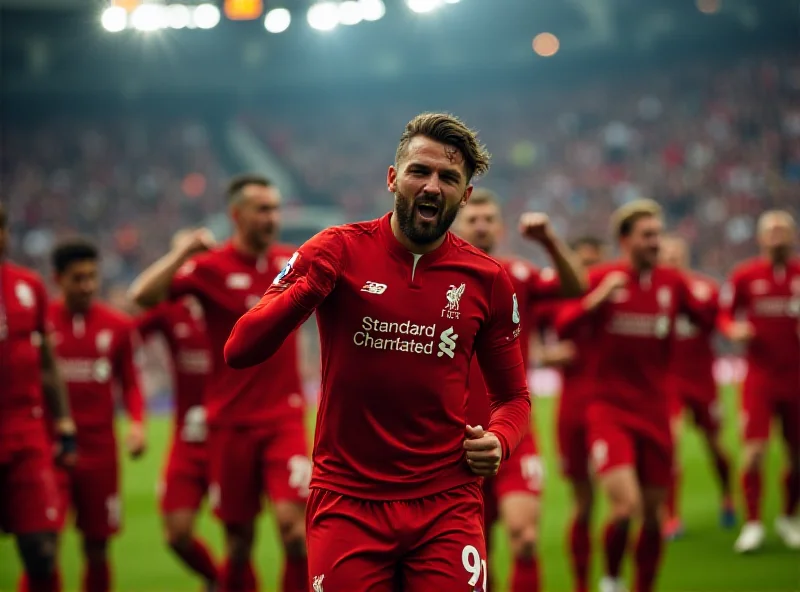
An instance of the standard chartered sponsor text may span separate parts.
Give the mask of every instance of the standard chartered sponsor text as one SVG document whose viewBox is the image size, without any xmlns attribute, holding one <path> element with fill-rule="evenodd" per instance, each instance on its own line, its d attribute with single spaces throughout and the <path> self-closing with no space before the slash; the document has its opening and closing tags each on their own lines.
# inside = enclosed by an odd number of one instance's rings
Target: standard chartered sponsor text
<svg viewBox="0 0 800 592">
<path fill-rule="evenodd" d="M 434 351 L 434 338 L 436 334 L 436 324 L 424 325 L 416 324 L 410 321 L 398 322 L 390 322 L 382 321 L 367 316 L 362 319 L 361 331 L 356 332 L 352 338 L 356 346 L 377 349 L 431 355 Z"/>
</svg>

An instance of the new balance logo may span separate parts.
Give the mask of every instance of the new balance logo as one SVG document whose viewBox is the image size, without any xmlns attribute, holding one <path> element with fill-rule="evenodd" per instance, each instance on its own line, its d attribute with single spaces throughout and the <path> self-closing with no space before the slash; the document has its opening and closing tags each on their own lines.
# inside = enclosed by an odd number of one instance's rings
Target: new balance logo
<svg viewBox="0 0 800 592">
<path fill-rule="evenodd" d="M 450 359 L 454 358 L 454 351 L 458 335 L 453 333 L 455 328 L 451 327 L 440 333 L 440 338 L 441 340 L 438 346 L 439 350 L 436 357 L 441 357 L 446 354 Z"/>
<path fill-rule="evenodd" d="M 360 291 L 367 292 L 373 294 L 382 294 L 387 289 L 387 285 L 380 283 L 369 281 L 367 281 Z"/>
</svg>

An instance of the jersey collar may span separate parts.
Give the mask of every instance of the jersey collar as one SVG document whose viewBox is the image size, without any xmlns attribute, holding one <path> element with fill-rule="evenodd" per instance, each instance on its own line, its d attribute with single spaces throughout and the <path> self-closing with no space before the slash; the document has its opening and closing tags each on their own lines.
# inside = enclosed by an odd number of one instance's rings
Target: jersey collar
<svg viewBox="0 0 800 592">
<path fill-rule="evenodd" d="M 414 258 L 414 254 L 407 250 L 397 239 L 394 235 L 391 226 L 391 218 L 394 213 L 390 212 L 381 218 L 379 224 L 382 241 L 389 252 L 404 261 L 413 263 Z M 438 260 L 448 253 L 452 246 L 452 237 L 450 232 L 448 231 L 443 242 L 438 248 L 431 252 L 421 256 L 420 261 L 429 264 L 434 261 Z"/>
</svg>

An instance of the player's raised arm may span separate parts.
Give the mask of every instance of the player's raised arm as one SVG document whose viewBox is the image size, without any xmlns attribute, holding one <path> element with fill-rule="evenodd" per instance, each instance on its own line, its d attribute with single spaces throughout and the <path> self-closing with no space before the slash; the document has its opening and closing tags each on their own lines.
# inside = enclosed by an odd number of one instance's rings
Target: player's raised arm
<svg viewBox="0 0 800 592">
<path fill-rule="evenodd" d="M 621 271 L 611 271 L 596 281 L 590 282 L 594 287 L 585 297 L 565 303 L 559 309 L 554 319 L 554 326 L 558 334 L 562 337 L 568 336 L 580 324 L 593 316 L 617 289 L 624 287 L 628 280 L 627 274 Z"/>
<path fill-rule="evenodd" d="M 490 302 L 491 318 L 476 338 L 476 352 L 483 376 L 487 384 L 491 407 L 491 417 L 487 431 L 497 436 L 502 447 L 502 459 L 507 459 L 530 428 L 531 401 L 527 383 L 527 371 L 518 340 L 521 333 L 519 307 L 511 283 L 505 271 L 501 269 L 495 278 Z"/>
<path fill-rule="evenodd" d="M 140 456 L 146 448 L 146 441 L 144 425 L 144 398 L 135 361 L 136 344 L 140 341 L 140 337 L 132 326 L 123 330 L 114 362 L 115 363 L 114 374 L 118 379 L 124 406 L 129 417 L 130 423 L 126 443 L 129 453 L 134 457 Z"/>
<path fill-rule="evenodd" d="M 195 254 L 205 251 L 215 244 L 213 236 L 208 229 L 199 229 L 190 233 L 175 245 L 170 251 L 147 268 L 135 279 L 129 290 L 128 295 L 131 300 L 143 308 L 150 309 L 168 298 L 173 280 L 177 272 L 186 261 Z"/>
<path fill-rule="evenodd" d="M 224 352 L 225 361 L 231 368 L 240 369 L 256 365 L 266 360 L 278 350 L 288 336 L 303 323 L 333 290 L 343 266 L 343 241 L 336 228 L 321 232 L 311 239 L 295 253 L 257 305 L 244 314 L 236 323 L 225 345 Z"/>
<path fill-rule="evenodd" d="M 524 238 L 539 243 L 548 253 L 556 270 L 560 287 L 560 295 L 566 297 L 577 297 L 583 294 L 587 287 L 587 279 L 585 270 L 573 251 L 558 236 L 554 231 L 547 215 L 540 213 L 524 213 L 520 219 L 519 230 Z"/>
</svg>

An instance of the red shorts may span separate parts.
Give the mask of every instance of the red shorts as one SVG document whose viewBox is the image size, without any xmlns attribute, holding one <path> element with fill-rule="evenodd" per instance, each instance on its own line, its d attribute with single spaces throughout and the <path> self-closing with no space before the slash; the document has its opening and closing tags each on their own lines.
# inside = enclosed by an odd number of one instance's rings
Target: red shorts
<svg viewBox="0 0 800 592">
<path fill-rule="evenodd" d="M 209 499 L 216 515 L 226 524 L 239 524 L 252 522 L 260 511 L 262 494 L 266 494 L 272 501 L 289 501 L 305 504 L 308 497 L 311 472 L 311 463 L 308 457 L 305 427 L 301 417 L 296 421 L 285 421 L 270 427 L 233 427 L 213 426 L 209 432 L 208 446 L 209 472 L 211 484 L 209 488 Z"/>
<path fill-rule="evenodd" d="M 750 388 L 745 385 L 742 395 L 742 422 L 745 441 L 761 441 L 769 438 L 771 424 L 774 416 L 781 420 L 783 439 L 792 450 L 800 450 L 800 396 L 790 399 L 773 399 L 763 391 Z"/>
<path fill-rule="evenodd" d="M 2 436 L 0 459 L 0 530 L 15 534 L 27 534 L 41 532 L 56 532 L 59 528 L 60 514 L 59 509 L 60 503 L 52 452 L 48 439 L 42 426 L 40 430 L 33 426 L 31 430 L 27 430 L 18 434 Z"/>
<path fill-rule="evenodd" d="M 557 424 L 557 440 L 561 470 L 564 477 L 572 481 L 589 481 L 589 438 L 587 422 L 583 419 L 578 419 L 559 416 Z"/>
<path fill-rule="evenodd" d="M 713 435 L 717 434 L 720 430 L 721 418 L 721 407 L 719 401 L 716 397 L 710 398 L 704 398 L 689 396 L 677 396 L 670 397 L 670 418 L 677 419 L 683 415 L 684 410 L 688 410 L 692 418 L 694 425 L 706 433 Z"/>
<path fill-rule="evenodd" d="M 352 498 L 328 490 L 314 489 L 311 493 L 306 516 L 308 557 L 310 583 L 313 590 L 346 590 L 354 592 L 434 591 L 465 592 L 485 591 L 487 576 L 480 487 L 477 482 L 420 499 L 382 502 Z"/>
<path fill-rule="evenodd" d="M 642 486 L 667 488 L 670 484 L 673 472 L 673 448 L 668 430 L 661 441 L 636 430 L 607 420 L 602 422 L 589 421 L 589 437 L 592 467 L 595 472 L 601 475 L 615 468 L 626 466 L 634 466 L 638 478 Z"/>
<path fill-rule="evenodd" d="M 166 514 L 181 510 L 198 510 L 209 486 L 208 471 L 208 456 L 206 443 L 191 443 L 183 441 L 176 435 L 171 445 L 159 490 L 161 513 Z"/>
<path fill-rule="evenodd" d="M 104 460 L 92 459 L 91 463 L 79 460 L 77 466 L 69 471 L 59 470 L 58 477 L 61 498 L 62 520 L 69 511 L 74 512 L 76 528 L 88 539 L 105 539 L 120 531 L 121 524 L 121 502 L 119 496 L 119 471 L 116 456 Z"/>
<path fill-rule="evenodd" d="M 484 479 L 482 486 L 484 505 L 484 521 L 488 531 L 493 523 L 497 521 L 499 514 L 499 504 L 504 496 L 514 493 L 525 493 L 537 496 L 541 495 L 544 476 L 543 465 L 539 456 L 535 439 L 532 433 L 528 433 L 508 460 L 501 464 L 498 474 L 494 477 Z"/>
</svg>

